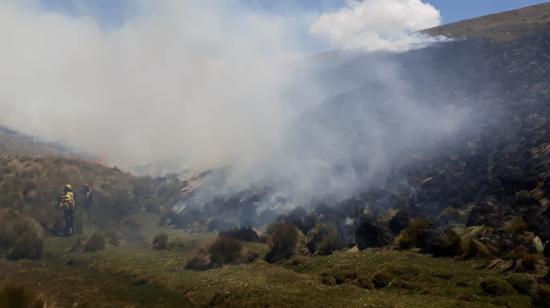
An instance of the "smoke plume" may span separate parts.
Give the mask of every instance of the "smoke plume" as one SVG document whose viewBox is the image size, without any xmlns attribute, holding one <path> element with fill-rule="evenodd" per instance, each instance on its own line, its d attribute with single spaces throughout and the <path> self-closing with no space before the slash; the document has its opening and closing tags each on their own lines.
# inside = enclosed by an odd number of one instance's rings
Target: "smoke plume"
<svg viewBox="0 0 550 308">
<path fill-rule="evenodd" d="M 437 97 L 426 103 L 418 99 L 400 74 L 400 67 L 388 55 L 360 55 L 366 70 L 340 68 L 340 64 L 356 56 L 343 53 L 331 56 L 304 57 L 304 51 L 309 48 L 300 44 L 300 27 L 303 23 L 299 16 L 276 16 L 249 10 L 238 1 L 141 1 L 137 13 L 115 28 L 103 29 L 92 18 L 65 15 L 11 2 L 0 3 L 0 123 L 31 134 L 63 142 L 77 149 L 108 156 L 110 163 L 129 169 L 152 162 L 177 161 L 178 165 L 162 171 L 197 170 L 228 168 L 229 172 L 223 188 L 228 191 L 246 189 L 252 186 L 274 187 L 287 199 L 297 204 L 324 197 L 340 198 L 369 185 L 410 149 L 436 137 L 451 134 L 460 129 L 461 111 L 436 107 Z M 319 17 L 311 32 L 325 36 L 337 46 L 365 50 L 404 50 L 418 42 L 411 31 L 439 24 L 439 14 L 434 8 L 419 1 L 349 1 L 345 8 Z"/>
<path fill-rule="evenodd" d="M 440 25 L 441 20 L 439 11 L 432 6 L 420 0 L 347 0 L 347 5 L 337 11 L 324 14 L 311 27 L 311 33 L 328 38 L 332 44 L 340 48 L 371 51 L 405 51 L 423 46 L 436 39 L 416 33 L 416 31 Z"/>
</svg>

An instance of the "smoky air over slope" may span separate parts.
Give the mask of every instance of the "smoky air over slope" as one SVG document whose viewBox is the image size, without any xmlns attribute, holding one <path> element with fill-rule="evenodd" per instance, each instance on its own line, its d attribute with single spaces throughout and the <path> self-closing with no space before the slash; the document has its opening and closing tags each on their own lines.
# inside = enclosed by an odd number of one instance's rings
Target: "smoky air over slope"
<svg viewBox="0 0 550 308">
<path fill-rule="evenodd" d="M 394 53 L 424 46 L 434 40 L 417 35 L 414 31 L 440 24 L 439 12 L 420 1 L 369 1 L 348 1 L 345 8 L 315 16 L 278 16 L 252 11 L 241 1 L 218 2 L 140 1 L 138 13 L 115 29 L 101 29 L 93 19 L 41 11 L 30 2 L 23 5 L 6 2 L 0 3 L 0 35 L 4 42 L 0 55 L 0 122 L 21 131 L 65 143 L 82 150 L 108 156 L 109 163 L 129 169 L 161 161 L 177 161 L 168 168 L 152 168 L 155 173 L 211 170 L 224 175 L 214 179 L 217 183 L 198 195 L 209 196 L 258 188 L 277 191 L 271 206 L 291 207 L 317 200 L 340 200 L 371 185 L 383 185 L 385 177 L 399 164 L 404 164 L 412 149 L 424 147 L 436 140 L 452 138 L 467 124 L 468 111 L 441 96 L 431 93 L 429 84 L 419 90 L 402 71 L 411 69 Z M 347 51 L 311 56 L 312 50 L 300 41 L 304 26 L 311 33 Z M 386 17 L 373 20 L 369 14 L 372 5 Z M 342 17 L 363 16 L 370 23 L 362 24 L 360 19 L 349 18 L 351 23 L 342 23 Z M 431 73 L 428 69 L 416 65 L 414 77 Z M 357 41 L 349 41 L 359 32 L 366 33 Z M 404 14 L 411 9 L 419 14 Z"/>
</svg>

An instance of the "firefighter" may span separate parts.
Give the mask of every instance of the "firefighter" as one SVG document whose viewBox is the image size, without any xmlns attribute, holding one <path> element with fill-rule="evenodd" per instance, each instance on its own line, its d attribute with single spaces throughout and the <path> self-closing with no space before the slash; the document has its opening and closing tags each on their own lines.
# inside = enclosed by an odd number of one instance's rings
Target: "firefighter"
<svg viewBox="0 0 550 308">
<path fill-rule="evenodd" d="M 74 222 L 74 217 L 76 205 L 75 195 L 70 184 L 66 184 L 63 191 L 59 197 L 59 207 L 63 209 L 64 229 L 64 234 L 67 236 L 71 236 L 75 233 Z"/>
</svg>

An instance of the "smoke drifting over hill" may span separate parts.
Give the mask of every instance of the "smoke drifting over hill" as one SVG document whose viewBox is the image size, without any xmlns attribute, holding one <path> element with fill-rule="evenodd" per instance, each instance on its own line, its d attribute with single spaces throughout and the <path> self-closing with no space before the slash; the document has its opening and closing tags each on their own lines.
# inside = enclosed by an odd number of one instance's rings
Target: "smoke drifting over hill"
<svg viewBox="0 0 550 308">
<path fill-rule="evenodd" d="M 419 0 L 348 0 L 345 7 L 337 11 L 323 14 L 311 28 L 312 33 L 329 39 L 334 45 L 348 49 L 356 49 L 370 51 L 403 51 L 423 46 L 437 39 L 427 37 L 414 31 L 417 31 L 437 26 L 441 23 L 441 17 L 438 10 L 431 5 Z"/>
<path fill-rule="evenodd" d="M 128 168 L 156 161 L 177 158 L 183 168 L 198 170 L 231 167 L 225 187 L 229 189 L 244 189 L 252 185 L 279 187 L 283 196 L 304 203 L 313 196 L 338 198 L 367 185 L 382 174 L 412 146 L 456 132 L 462 119 L 462 111 L 435 107 L 414 97 L 407 81 L 400 76 L 400 68 L 391 58 L 378 54 L 364 56 L 369 68 L 347 79 L 337 68 L 342 55 L 329 59 L 298 59 L 307 48 L 299 43 L 299 17 L 284 17 L 252 12 L 236 1 L 165 1 L 142 1 L 141 12 L 116 29 L 103 30 L 90 18 L 68 16 L 7 3 L 0 4 L 0 37 L 3 43 L 0 53 L 0 123 L 28 133 L 62 141 L 74 147 L 95 153 L 107 154 L 113 164 Z M 403 1 L 426 10 L 428 17 L 412 24 L 393 26 L 393 13 L 386 19 L 375 20 L 352 31 L 398 35 L 439 21 L 437 12 L 418 1 Z M 322 16 L 312 29 L 322 33 L 331 18 L 345 18 L 350 9 L 366 10 L 373 1 L 353 2 L 337 15 Z M 407 40 L 397 42 L 397 48 L 382 48 L 376 39 L 368 50 L 406 50 Z M 350 98 L 344 94 L 358 89 L 361 96 Z M 349 44 L 335 40 L 343 48 Z"/>
</svg>

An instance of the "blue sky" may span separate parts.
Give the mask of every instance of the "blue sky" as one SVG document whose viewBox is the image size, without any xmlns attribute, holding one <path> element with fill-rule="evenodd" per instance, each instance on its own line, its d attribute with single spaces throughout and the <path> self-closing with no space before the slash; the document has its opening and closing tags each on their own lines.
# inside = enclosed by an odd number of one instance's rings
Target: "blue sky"
<svg viewBox="0 0 550 308">
<path fill-rule="evenodd" d="M 134 13 L 135 9 L 134 5 L 135 1 L 129 0 L 39 0 L 40 5 L 43 9 L 66 13 L 73 15 L 90 15 L 97 19 L 99 23 L 105 26 L 115 26 L 123 22 L 125 18 L 129 17 Z M 441 11 L 444 23 L 454 22 L 460 20 L 509 10 L 550 1 L 532 0 L 429 0 L 429 2 Z M 318 13 L 337 8 L 343 6 L 346 0 L 240 0 L 252 9 L 277 14 L 286 14 L 299 11 Z"/>
</svg>

